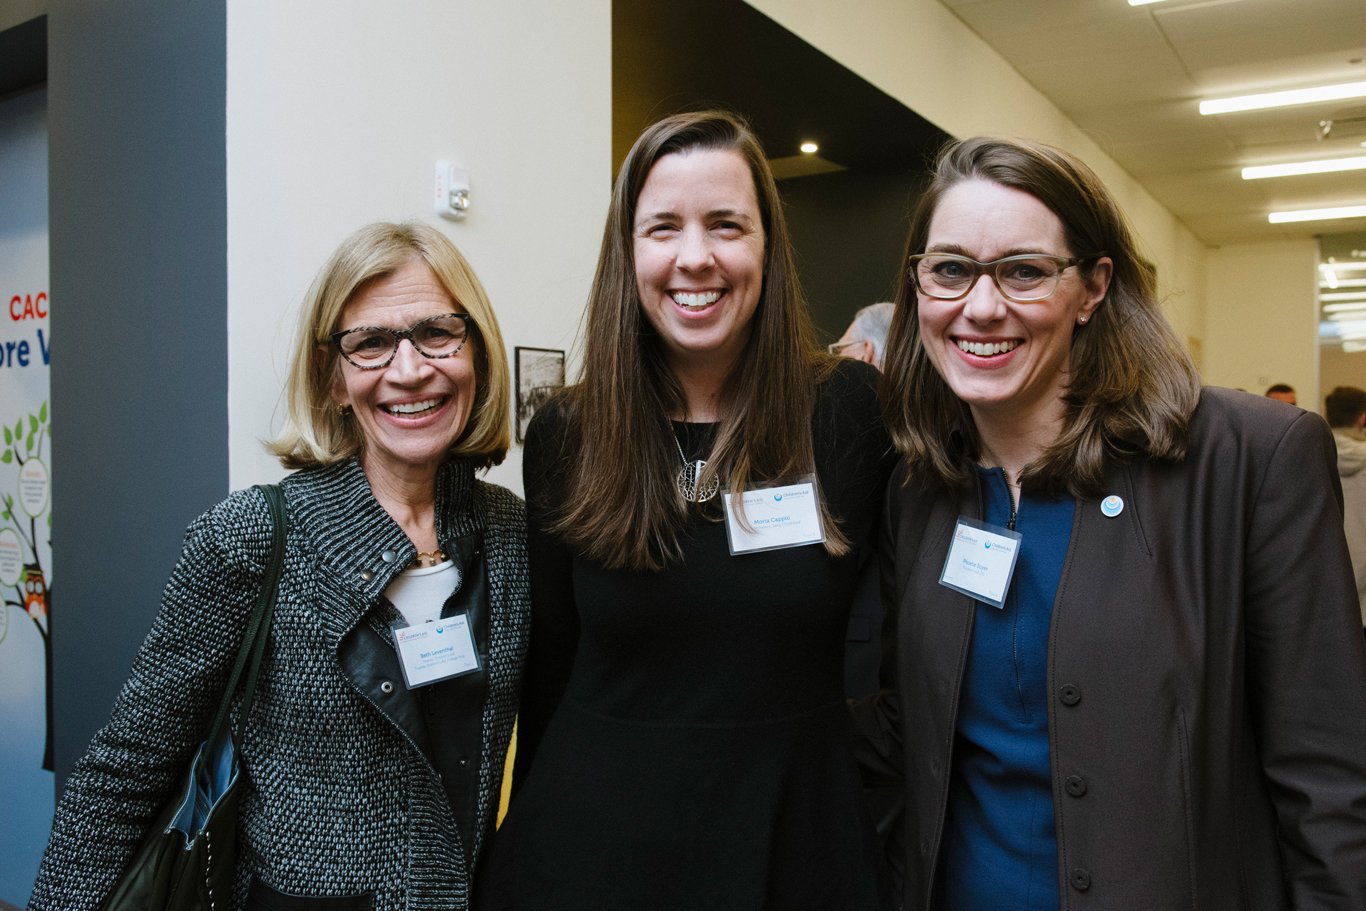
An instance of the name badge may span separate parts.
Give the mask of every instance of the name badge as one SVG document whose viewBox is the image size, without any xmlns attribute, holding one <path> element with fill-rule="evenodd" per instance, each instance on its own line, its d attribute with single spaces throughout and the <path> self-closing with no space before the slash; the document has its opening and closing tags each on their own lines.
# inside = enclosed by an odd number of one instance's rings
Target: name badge
<svg viewBox="0 0 1366 911">
<path fill-rule="evenodd" d="M 397 623 L 392 627 L 396 646 L 406 684 L 412 689 L 478 670 L 479 666 L 478 657 L 467 615 L 463 614 L 413 626 L 407 626 Z"/>
<path fill-rule="evenodd" d="M 941 585 L 960 592 L 999 609 L 1003 608 L 1005 599 L 1018 558 L 1022 535 L 1012 530 L 991 525 L 966 517 L 959 518 L 939 581 Z"/>
<path fill-rule="evenodd" d="M 724 493 L 726 528 L 730 551 L 734 555 L 820 543 L 825 540 L 815 479 L 814 477 L 793 484 L 745 491 L 740 495 Z M 744 523 L 737 507 L 743 503 Z"/>
</svg>

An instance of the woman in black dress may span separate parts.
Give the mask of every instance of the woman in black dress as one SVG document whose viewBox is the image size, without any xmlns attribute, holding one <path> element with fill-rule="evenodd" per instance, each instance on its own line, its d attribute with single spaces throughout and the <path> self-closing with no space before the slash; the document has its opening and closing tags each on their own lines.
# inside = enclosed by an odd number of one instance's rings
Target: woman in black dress
<svg viewBox="0 0 1366 911">
<path fill-rule="evenodd" d="M 499 909 L 866 909 L 879 907 L 875 838 L 862 806 L 841 683 L 845 626 L 856 579 L 873 546 L 877 513 L 890 467 L 889 444 L 879 417 L 873 367 L 828 356 L 816 343 L 797 283 L 776 185 L 755 136 L 732 114 L 706 112 L 673 116 L 650 127 L 635 143 L 616 181 L 587 319 L 584 380 L 536 414 L 525 449 L 534 625 L 520 715 L 514 799 L 485 871 L 479 901 Z"/>
</svg>

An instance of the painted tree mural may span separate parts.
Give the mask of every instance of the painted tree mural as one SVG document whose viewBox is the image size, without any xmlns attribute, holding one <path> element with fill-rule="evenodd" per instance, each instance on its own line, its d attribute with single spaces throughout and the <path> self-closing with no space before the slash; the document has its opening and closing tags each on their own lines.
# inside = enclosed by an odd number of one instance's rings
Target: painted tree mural
<svg viewBox="0 0 1366 911">
<path fill-rule="evenodd" d="M 0 589 L 5 590 L 5 602 L 0 614 L 0 643 L 9 635 L 11 622 L 31 622 L 39 634 L 44 652 L 46 707 L 46 734 L 42 768 L 53 770 L 52 648 L 50 634 L 50 620 L 53 604 L 53 589 L 50 566 L 45 569 L 39 547 L 40 540 L 51 554 L 51 488 L 49 471 L 43 459 L 44 441 L 50 438 L 48 406 L 45 401 L 37 412 L 22 416 L 11 427 L 6 418 L 2 427 L 4 447 L 0 452 L 0 464 L 17 467 L 17 482 L 14 490 L 3 493 L 3 509 L 0 513 Z"/>
</svg>

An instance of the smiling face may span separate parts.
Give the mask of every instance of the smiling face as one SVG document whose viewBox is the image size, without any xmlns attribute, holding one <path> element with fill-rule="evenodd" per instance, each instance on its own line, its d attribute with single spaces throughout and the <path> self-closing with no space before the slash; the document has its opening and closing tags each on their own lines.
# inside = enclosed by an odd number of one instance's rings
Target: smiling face
<svg viewBox="0 0 1366 911">
<path fill-rule="evenodd" d="M 675 370 L 711 367 L 722 373 L 728 371 L 744 347 L 763 288 L 765 235 L 753 179 L 746 161 L 737 151 L 696 149 L 665 155 L 653 165 L 638 197 L 633 228 L 633 257 L 641 309 L 664 343 L 666 358 Z"/>
<path fill-rule="evenodd" d="M 1096 260 L 1088 280 L 1076 266 L 1062 271 L 1056 291 L 1047 300 L 1017 304 L 1003 297 L 988 274 L 981 275 L 965 297 L 951 302 L 917 294 L 920 335 L 927 356 L 955 394 L 969 406 L 980 429 L 984 423 L 1034 424 L 1059 422 L 1064 412 L 1062 397 L 1067 381 L 1073 332 L 1088 320 L 1105 295 L 1111 270 L 1109 258 Z M 957 253 L 984 262 L 1020 253 L 1043 253 L 1068 258 L 1095 252 L 1068 250 L 1062 221 L 1039 200 L 1028 193 L 985 180 L 973 179 L 956 184 L 942 195 L 930 222 L 925 252 Z"/>
<path fill-rule="evenodd" d="M 364 371 L 337 356 L 333 400 L 352 409 L 352 416 L 364 440 L 361 462 L 372 483 L 380 476 L 412 478 L 435 472 L 465 428 L 476 397 L 475 355 L 476 333 L 471 332 L 463 348 L 455 355 L 438 359 L 424 357 L 407 339 L 400 342 L 392 360 L 386 367 Z M 413 256 L 403 267 L 362 287 L 341 311 L 340 330 L 367 326 L 403 330 L 430 316 L 462 311 L 421 259 Z"/>
</svg>

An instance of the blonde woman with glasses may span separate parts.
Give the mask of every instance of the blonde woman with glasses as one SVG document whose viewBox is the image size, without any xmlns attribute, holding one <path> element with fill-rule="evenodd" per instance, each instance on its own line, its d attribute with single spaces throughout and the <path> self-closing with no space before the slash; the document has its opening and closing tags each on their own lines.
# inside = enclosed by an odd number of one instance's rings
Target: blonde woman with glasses
<svg viewBox="0 0 1366 911">
<path fill-rule="evenodd" d="M 476 473 L 502 461 L 509 443 L 509 378 L 500 330 L 484 290 L 464 257 L 443 234 L 424 224 L 381 224 L 366 226 L 343 242 L 317 277 L 304 306 L 287 389 L 288 418 L 272 450 L 293 473 L 281 483 L 288 523 L 283 569 L 259 685 L 238 746 L 248 786 L 242 801 L 235 891 L 215 903 L 223 909 L 362 911 L 469 908 L 472 877 L 493 828 L 529 626 L 524 504 L 509 491 L 477 480 Z M 255 489 L 235 493 L 192 524 L 157 617 L 110 719 L 70 775 L 29 907 L 35 911 L 81 911 L 99 906 L 173 789 L 218 705 L 267 561 L 273 528 L 263 495 Z M 408 646 L 437 635 L 459 644 L 445 661 L 427 660 Z"/>
</svg>

